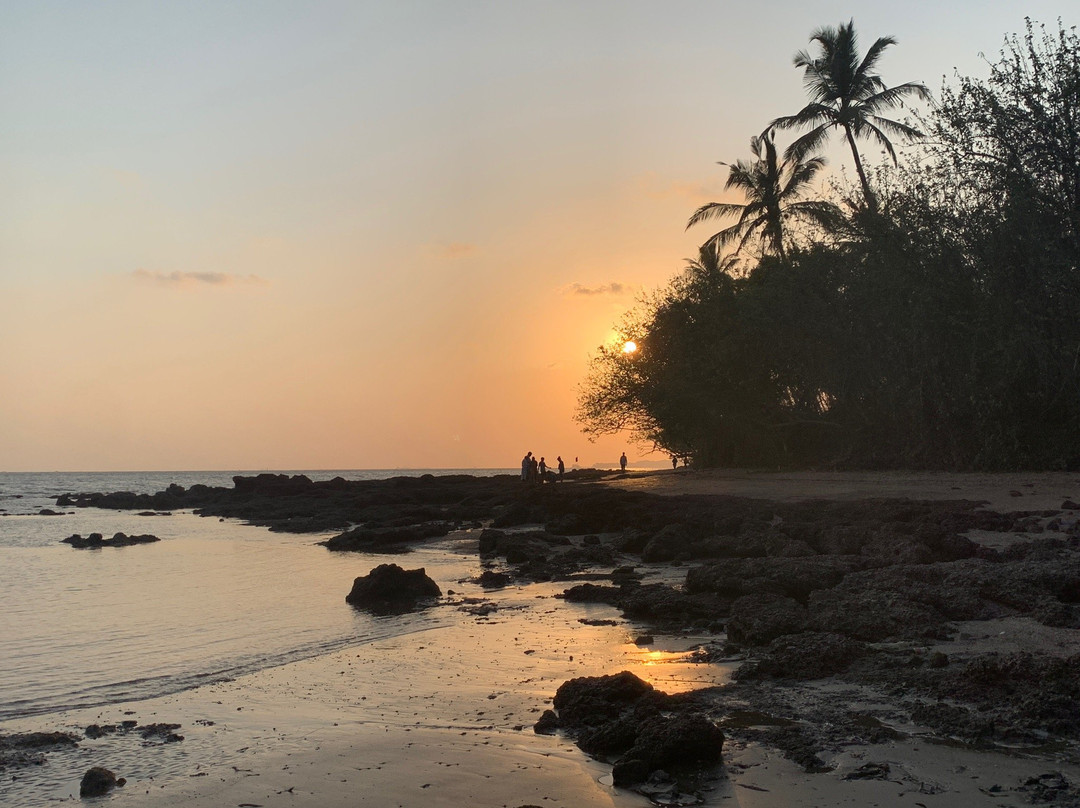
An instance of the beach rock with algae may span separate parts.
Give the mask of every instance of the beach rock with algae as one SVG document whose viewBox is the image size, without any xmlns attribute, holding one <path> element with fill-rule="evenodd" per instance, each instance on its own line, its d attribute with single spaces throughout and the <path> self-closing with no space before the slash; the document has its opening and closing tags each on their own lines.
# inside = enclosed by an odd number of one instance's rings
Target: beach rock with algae
<svg viewBox="0 0 1080 808">
<path fill-rule="evenodd" d="M 115 787 L 124 785 L 126 781 L 124 778 L 118 778 L 111 770 L 101 767 L 92 767 L 84 774 L 80 783 L 80 797 L 95 797 L 105 795 Z"/>
<path fill-rule="evenodd" d="M 563 683 L 557 691 L 553 702 L 558 714 L 558 726 L 570 732 L 581 749 L 591 755 L 608 758 L 618 756 L 613 768 L 614 785 L 629 786 L 644 782 L 654 772 L 663 769 L 712 764 L 720 760 L 724 737 L 722 732 L 687 701 L 662 693 L 627 670 L 613 675 L 576 678 Z"/>
<path fill-rule="evenodd" d="M 123 547 L 141 544 L 153 543 L 160 541 L 159 537 L 152 535 L 133 535 L 129 536 L 119 531 L 111 539 L 106 539 L 99 533 L 91 533 L 85 538 L 77 533 L 62 541 L 77 549 L 88 549 L 110 547 Z"/>
<path fill-rule="evenodd" d="M 414 610 L 424 605 L 425 601 L 441 596 L 441 589 L 426 573 L 424 568 L 406 570 L 395 564 L 384 564 L 374 568 L 368 575 L 355 578 L 351 592 L 346 597 L 346 602 L 356 607 L 365 609 L 378 614 L 396 614 Z"/>
</svg>

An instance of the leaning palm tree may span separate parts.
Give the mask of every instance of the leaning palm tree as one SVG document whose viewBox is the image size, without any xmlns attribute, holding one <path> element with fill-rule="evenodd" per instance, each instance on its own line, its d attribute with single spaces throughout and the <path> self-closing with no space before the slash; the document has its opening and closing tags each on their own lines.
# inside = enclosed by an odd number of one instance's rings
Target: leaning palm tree
<svg viewBox="0 0 1080 808">
<path fill-rule="evenodd" d="M 799 51 L 794 58 L 794 66 L 804 68 L 804 85 L 811 100 L 798 114 L 775 119 L 769 126 L 782 129 L 810 128 L 788 148 L 787 154 L 797 156 L 817 150 L 833 128 L 841 129 L 851 149 L 854 162 L 868 207 L 876 211 L 877 202 L 870 188 L 856 142 L 859 137 L 877 141 L 896 162 L 896 154 L 889 135 L 914 139 L 923 137 L 922 133 L 913 127 L 881 116 L 883 112 L 899 105 L 907 95 L 929 101 L 930 93 L 922 83 L 906 83 L 889 89 L 874 71 L 884 50 L 897 42 L 892 36 L 878 38 L 863 58 L 859 59 L 853 20 L 836 28 L 823 27 L 813 32 L 810 41 L 820 46 L 820 53 L 813 57 L 806 51 Z"/>
<path fill-rule="evenodd" d="M 840 221 L 841 215 L 837 207 L 827 202 L 800 199 L 826 162 L 823 157 L 813 157 L 804 161 L 795 155 L 778 162 L 772 130 L 767 130 L 760 136 L 751 138 L 750 146 L 755 158 L 750 162 L 740 160 L 730 166 L 725 190 L 734 188 L 742 191 L 747 200 L 745 204 L 714 202 L 702 206 L 690 217 L 687 228 L 707 220 L 738 216 L 737 222 L 708 238 L 703 248 L 717 251 L 729 244 L 737 241 L 736 253 L 741 252 L 756 235 L 760 239 L 761 253 L 772 252 L 786 260 L 785 245 L 786 225 L 793 220 L 817 224 L 831 230 Z"/>
</svg>

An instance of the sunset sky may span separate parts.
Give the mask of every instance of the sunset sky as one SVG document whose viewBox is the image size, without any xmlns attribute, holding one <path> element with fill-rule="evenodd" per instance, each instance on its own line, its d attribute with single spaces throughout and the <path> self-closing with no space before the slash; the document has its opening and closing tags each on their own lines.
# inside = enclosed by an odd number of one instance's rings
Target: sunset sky
<svg viewBox="0 0 1080 808">
<path fill-rule="evenodd" d="M 0 471 L 450 467 L 514 467 L 526 450 L 590 464 L 645 456 L 622 437 L 589 444 L 572 418 L 588 359 L 640 292 L 667 283 L 712 230 L 683 231 L 688 215 L 703 202 L 723 199 L 724 162 L 748 157 L 747 140 L 773 118 L 802 108 L 801 75 L 790 62 L 814 28 L 854 18 L 863 50 L 879 35 L 896 36 L 879 69 L 887 84 L 921 80 L 936 92 L 953 71 L 985 76 L 979 52 L 995 58 L 1005 33 L 1023 30 L 1023 14 L 1052 25 L 1080 23 L 1074 2 L 711 2 L 386 0 L 382 2 L 6 3 L 0 10 Z M 843 152 L 833 149 L 832 170 L 847 167 Z"/>
</svg>

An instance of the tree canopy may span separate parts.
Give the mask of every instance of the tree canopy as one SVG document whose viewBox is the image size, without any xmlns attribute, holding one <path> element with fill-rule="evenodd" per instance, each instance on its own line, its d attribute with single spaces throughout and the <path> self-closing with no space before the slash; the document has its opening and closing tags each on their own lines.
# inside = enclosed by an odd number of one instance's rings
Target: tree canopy
<svg viewBox="0 0 1080 808">
<path fill-rule="evenodd" d="M 986 78 L 957 77 L 917 125 L 928 138 L 894 165 L 891 159 L 860 176 L 860 185 L 873 182 L 874 211 L 849 208 L 849 216 L 819 229 L 817 237 L 788 241 L 759 217 L 776 217 L 776 207 L 762 202 L 761 185 L 728 179 L 730 187 L 746 191 L 747 204 L 715 209 L 739 217 L 726 237 L 713 236 L 680 275 L 627 315 L 619 330 L 640 347 L 633 356 L 605 348 L 595 356 L 581 391 L 579 419 L 588 435 L 629 429 L 640 439 L 704 465 L 968 468 L 1071 468 L 1080 466 L 1080 46 L 1075 29 L 1048 30 L 1029 22 L 1026 34 L 1009 38 Z M 766 247 L 738 276 L 730 270 L 733 252 L 722 253 L 717 246 L 737 247 L 757 233 Z M 768 176 L 769 142 L 757 140 L 758 164 L 741 164 L 742 177 Z M 872 66 L 891 38 L 882 38 L 858 64 Z M 804 166 L 813 160 L 804 144 L 793 152 Z"/>
</svg>

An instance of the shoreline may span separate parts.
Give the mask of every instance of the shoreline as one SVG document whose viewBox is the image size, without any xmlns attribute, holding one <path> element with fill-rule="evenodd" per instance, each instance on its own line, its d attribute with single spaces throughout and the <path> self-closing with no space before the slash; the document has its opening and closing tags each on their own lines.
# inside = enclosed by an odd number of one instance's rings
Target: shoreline
<svg viewBox="0 0 1080 808">
<path fill-rule="evenodd" d="M 485 590 L 475 582 L 439 582 L 449 593 L 438 608 L 458 615 L 452 626 L 378 641 L 152 701 L 57 716 L 60 723 L 120 720 L 129 708 L 140 722 L 178 721 L 183 743 L 144 749 L 120 737 L 83 743 L 75 753 L 52 756 L 40 773 L 53 766 L 73 766 L 107 752 L 108 745 L 130 747 L 118 755 L 129 786 L 113 792 L 112 800 L 166 807 L 250 802 L 266 806 L 394 804 L 636 806 L 650 803 L 629 789 L 613 789 L 609 764 L 585 756 L 566 735 L 534 735 L 531 726 L 563 680 L 630 669 L 669 693 L 675 688 L 727 684 L 712 695 L 709 716 L 726 731 L 722 768 L 711 773 L 703 804 L 774 808 L 808 801 L 820 806 L 977 804 L 1023 807 L 1048 796 L 1053 805 L 1080 806 L 1080 752 L 1068 733 L 1044 748 L 1004 736 L 981 745 L 962 739 L 964 730 L 950 740 L 947 721 L 934 713 L 932 701 L 920 706 L 919 687 L 947 685 L 969 665 L 1017 655 L 1064 659 L 1080 654 L 1080 626 L 1048 624 L 1024 610 L 992 619 L 950 620 L 951 638 L 883 639 L 861 642 L 870 667 L 858 661 L 846 672 L 793 678 L 785 674 L 734 679 L 736 669 L 779 662 L 772 644 L 746 640 L 736 653 L 715 653 L 728 635 L 688 633 L 691 611 L 661 628 L 628 605 L 579 602 L 554 597 L 575 582 L 548 566 L 519 562 L 494 565 L 522 577 L 504 589 Z M 922 551 L 848 576 L 846 580 L 885 580 L 914 561 L 914 570 L 976 569 L 981 559 L 1036 558 L 1031 547 L 1072 557 L 1079 514 L 1060 510 L 1070 496 L 1080 500 L 1080 478 L 1067 474 L 951 475 L 890 473 L 671 472 L 632 474 L 560 492 L 555 486 L 524 493 L 532 508 L 566 506 L 557 498 L 574 496 L 593 503 L 574 518 L 590 520 L 597 508 L 627 507 L 632 518 L 640 495 L 666 526 L 662 532 L 672 547 L 689 547 L 690 556 L 633 563 L 647 575 L 641 586 L 623 592 L 646 593 L 684 579 L 701 547 L 668 528 L 693 526 L 692 508 L 721 502 L 756 521 L 742 543 L 816 514 L 839 522 L 871 518 L 897 506 L 883 494 L 910 491 L 912 498 L 940 503 L 941 514 L 969 525 L 970 561 L 935 562 Z M 397 559 L 405 567 L 423 566 L 425 553 L 473 553 L 480 530 L 448 536 Z M 604 534 L 624 550 L 646 556 L 655 527 Z M 711 662 L 685 662 L 691 647 L 710 641 Z M 671 608 L 679 588 L 662 591 L 648 609 Z M 809 563 L 768 549 L 761 563 Z M 633 634 L 648 631 L 656 636 L 656 646 L 633 646 Z M 965 505 L 952 513 L 953 500 L 979 501 L 987 505 L 973 512 Z M 356 556 L 360 572 L 378 563 L 379 556 Z M 724 627 L 740 624 L 738 596 Z M 905 534 L 885 534 L 897 549 L 909 541 Z M 935 654 L 946 660 L 940 671 L 923 664 Z M 912 717 L 946 721 L 934 728 Z M 570 553 L 589 549 L 575 538 Z M 978 512 L 1011 516 L 987 521 Z M 744 566 L 754 558 L 722 562 Z"/>
</svg>

